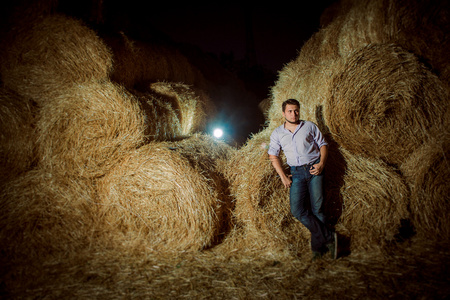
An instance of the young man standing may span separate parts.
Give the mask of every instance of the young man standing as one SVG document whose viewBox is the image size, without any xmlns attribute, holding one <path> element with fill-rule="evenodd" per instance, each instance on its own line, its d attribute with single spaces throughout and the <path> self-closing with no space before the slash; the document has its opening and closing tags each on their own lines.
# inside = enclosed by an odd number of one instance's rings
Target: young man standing
<svg viewBox="0 0 450 300">
<path fill-rule="evenodd" d="M 319 258 L 329 250 L 333 259 L 337 258 L 337 234 L 325 226 L 325 217 L 322 211 L 323 195 L 323 172 L 328 154 L 328 145 L 318 127 L 312 122 L 300 120 L 299 115 L 300 103 L 294 99 L 289 99 L 282 103 L 282 112 L 285 119 L 284 124 L 276 128 L 271 135 L 268 153 L 273 166 L 279 175 L 285 188 L 290 188 L 290 204 L 291 212 L 311 233 L 311 247 L 313 254 L 313 259 Z M 284 152 L 291 172 L 289 176 L 285 174 L 279 157 L 280 149 Z"/>
</svg>

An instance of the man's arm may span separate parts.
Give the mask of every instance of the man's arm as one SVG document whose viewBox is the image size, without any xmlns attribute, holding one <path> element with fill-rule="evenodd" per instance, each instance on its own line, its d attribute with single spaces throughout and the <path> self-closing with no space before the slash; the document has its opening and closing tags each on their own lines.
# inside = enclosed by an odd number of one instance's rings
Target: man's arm
<svg viewBox="0 0 450 300">
<path fill-rule="evenodd" d="M 310 170 L 310 174 L 314 175 L 318 175 L 321 174 L 325 166 L 327 160 L 328 154 L 328 147 L 327 145 L 323 145 L 320 149 L 320 161 L 319 163 L 312 166 Z"/>
<path fill-rule="evenodd" d="M 285 188 L 289 188 L 291 186 L 292 180 L 290 179 L 291 175 L 287 176 L 286 175 L 283 169 L 280 158 L 278 156 L 272 155 L 269 154 L 269 158 L 272 164 L 276 171 L 279 175 Z"/>
</svg>

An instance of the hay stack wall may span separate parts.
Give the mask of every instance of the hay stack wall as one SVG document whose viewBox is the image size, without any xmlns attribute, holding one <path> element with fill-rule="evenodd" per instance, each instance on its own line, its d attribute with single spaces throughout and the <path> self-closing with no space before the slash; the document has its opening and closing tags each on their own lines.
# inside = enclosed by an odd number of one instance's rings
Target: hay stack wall
<svg viewBox="0 0 450 300">
<path fill-rule="evenodd" d="M 447 226 L 437 208 L 445 208 L 448 196 L 438 197 L 447 190 L 445 183 L 439 182 L 440 186 L 419 187 L 418 182 L 430 180 L 420 176 L 413 170 L 399 172 L 399 166 L 412 166 L 411 158 L 415 163 L 422 154 L 417 153 L 426 143 L 435 143 L 436 125 L 444 123 L 448 115 L 448 83 L 446 76 L 449 64 L 441 57 L 442 48 L 439 44 L 449 42 L 442 38 L 448 31 L 448 24 L 442 27 L 447 6 L 444 1 L 437 1 L 434 5 L 410 4 L 399 1 L 342 1 L 331 9 L 341 12 L 337 17 L 323 19 L 326 24 L 305 43 L 296 59 L 285 66 L 272 90 L 272 101 L 268 116 L 268 125 L 255 139 L 261 136 L 269 136 L 271 131 L 282 123 L 281 103 L 288 98 L 294 98 L 300 101 L 300 118 L 315 122 L 324 133 L 331 144 L 327 168 L 333 170 L 325 174 L 328 185 L 326 193 L 327 216 L 337 222 L 336 228 L 342 233 L 351 236 L 353 249 L 383 246 L 397 239 L 404 224 L 411 220 L 416 220 L 417 232 L 424 232 L 431 226 L 421 227 L 427 218 Z M 236 210 L 237 216 L 242 215 L 238 208 L 247 205 L 249 214 L 256 212 L 257 203 L 263 201 L 254 197 L 237 197 Z M 256 183 L 245 185 L 235 180 L 234 193 L 251 194 L 254 185 L 264 185 L 270 176 L 259 176 Z M 446 146 L 442 146 L 433 163 L 428 159 L 422 170 L 427 170 L 440 162 L 445 165 Z M 424 199 L 423 188 L 433 190 L 438 199 L 427 197 L 429 209 L 420 212 L 417 205 Z M 252 154 L 246 153 L 249 149 L 244 147 L 238 151 L 241 160 Z M 266 227 L 247 224 L 248 228 L 255 228 L 263 234 Z M 251 151 L 256 155 L 263 155 L 258 147 L 253 146 Z M 244 171 L 239 175 L 248 179 L 251 174 Z M 448 126 L 439 126 L 444 132 L 448 132 Z M 286 195 L 280 195 L 280 201 L 287 201 Z M 275 188 L 271 193 L 276 194 L 281 187 Z M 241 220 L 252 220 L 247 215 Z M 267 163 L 262 159 L 260 168 Z M 416 207 L 411 212 L 411 202 Z M 442 140 L 448 139 L 448 135 L 443 135 Z"/>
<path fill-rule="evenodd" d="M 70 183 L 79 181 L 86 185 L 86 192 L 96 187 L 94 195 L 85 196 L 79 192 L 80 201 L 93 197 L 91 211 L 87 208 L 86 215 L 94 214 L 98 221 L 108 220 L 114 233 L 116 221 L 138 235 L 137 244 L 142 243 L 142 232 L 155 236 L 146 247 L 179 250 L 204 248 L 217 241 L 226 229 L 230 201 L 227 192 L 223 190 L 227 185 L 214 169 L 214 160 L 226 155 L 227 150 L 219 150 L 220 146 L 201 137 L 158 148 L 154 144 L 144 145 L 150 140 L 173 140 L 189 136 L 203 125 L 207 98 L 201 91 L 181 83 L 156 83 L 146 92 L 137 93 L 109 80 L 112 60 L 110 52 L 101 39 L 91 30 L 78 21 L 62 15 L 47 15 L 35 19 L 32 26 L 22 27 L 18 30 L 22 34 L 11 40 L 13 46 L 6 48 L 7 58 L 2 65 L 2 77 L 5 84 L 22 98 L 35 100 L 36 106 L 33 117 L 20 117 L 22 123 L 35 120 L 34 138 L 28 138 L 29 143 L 36 140 L 37 164 L 29 175 L 12 182 L 2 198 L 6 223 L 22 214 L 38 213 L 52 203 L 60 207 L 60 191 L 55 192 L 49 187 L 45 189 L 21 188 L 19 184 L 42 186 L 46 184 L 67 185 L 65 192 L 70 193 Z M 162 211 L 151 211 L 146 219 L 158 225 L 148 232 L 148 224 L 135 214 L 146 204 L 144 195 L 154 199 L 153 206 Z M 98 215 L 97 207 L 111 207 L 111 202 L 121 206 L 126 199 L 115 197 L 131 195 L 138 198 L 128 198 L 126 214 L 131 214 L 130 219 L 103 209 Z M 76 231 L 70 227 L 76 224 L 69 205 L 60 229 L 83 235 L 86 227 Z M 58 245 L 58 241 L 52 234 L 33 237 L 32 231 L 29 237 L 38 239 L 36 247 L 45 247 L 45 243 Z M 141 181 L 135 182 L 127 177 L 137 167 L 143 167 L 147 164 L 148 169 L 160 171 L 142 173 Z M 143 103 L 151 101 L 151 114 L 147 116 Z M 136 187 L 132 184 L 141 184 L 142 191 L 133 194 L 130 190 Z M 19 203 L 20 197 L 29 199 L 31 205 Z M 75 197 L 80 189 L 74 188 L 69 198 Z M 20 245 L 20 241 L 9 240 L 12 245 Z M 18 195 L 22 189 L 28 194 L 22 197 Z M 15 202 L 24 210 L 14 210 Z M 158 138 L 149 136 L 157 130 Z M 172 128 L 165 128 L 160 124 L 169 124 Z M 8 231 L 1 239 L 8 240 Z M 155 183 L 148 190 L 148 182 Z M 9 135 L 8 142 L 14 137 Z M 23 169 L 30 167 L 29 162 Z"/>
</svg>

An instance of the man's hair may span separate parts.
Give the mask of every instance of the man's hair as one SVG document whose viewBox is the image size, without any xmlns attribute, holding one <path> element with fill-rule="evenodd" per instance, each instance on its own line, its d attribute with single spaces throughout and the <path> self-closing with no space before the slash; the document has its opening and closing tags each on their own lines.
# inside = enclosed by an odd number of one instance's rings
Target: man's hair
<svg viewBox="0 0 450 300">
<path fill-rule="evenodd" d="M 299 107 L 300 107 L 300 102 L 295 99 L 289 99 L 285 100 L 282 104 L 282 111 L 285 112 L 286 107 L 288 104 L 291 105 L 295 105 Z"/>
</svg>

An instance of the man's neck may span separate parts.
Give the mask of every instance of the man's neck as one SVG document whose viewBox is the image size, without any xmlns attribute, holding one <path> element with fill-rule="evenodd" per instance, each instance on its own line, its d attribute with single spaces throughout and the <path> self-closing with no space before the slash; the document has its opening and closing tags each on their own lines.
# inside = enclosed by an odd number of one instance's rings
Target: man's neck
<svg viewBox="0 0 450 300">
<path fill-rule="evenodd" d="M 300 123 L 300 121 L 296 122 L 298 123 L 293 123 L 286 121 L 285 120 L 284 127 L 284 128 L 292 132 L 294 132 L 297 127 Z"/>
</svg>

